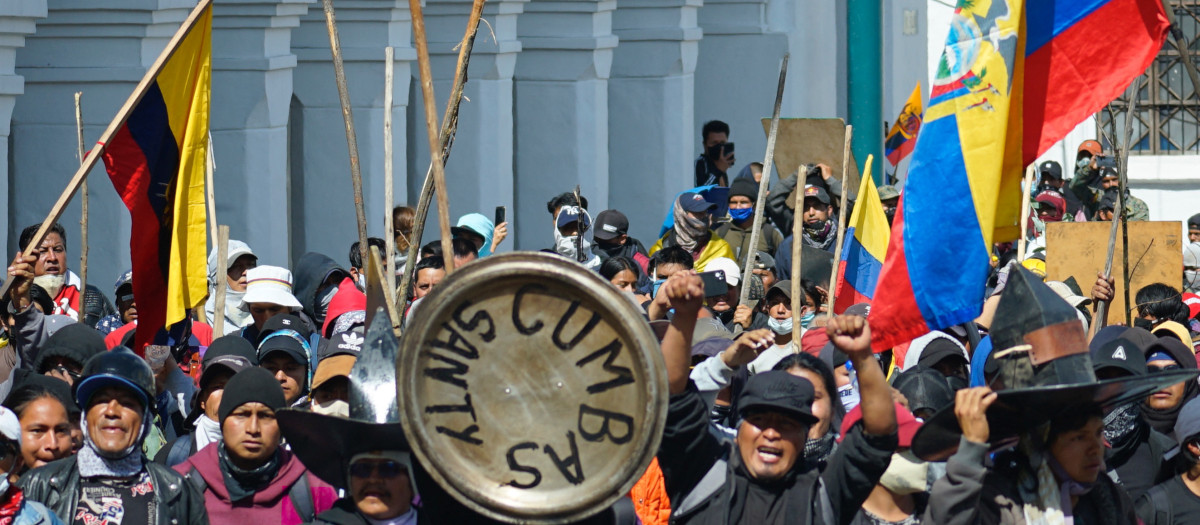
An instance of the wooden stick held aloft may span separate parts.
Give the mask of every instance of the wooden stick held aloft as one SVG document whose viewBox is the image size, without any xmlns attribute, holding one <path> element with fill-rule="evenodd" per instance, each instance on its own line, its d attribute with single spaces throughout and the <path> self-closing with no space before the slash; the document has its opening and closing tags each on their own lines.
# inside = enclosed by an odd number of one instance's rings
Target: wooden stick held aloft
<svg viewBox="0 0 1200 525">
<path fill-rule="evenodd" d="M 439 137 L 436 118 L 436 105 L 431 68 L 422 8 L 420 0 L 409 0 L 410 9 L 412 16 L 414 42 L 417 50 L 420 80 L 426 124 L 428 143 L 430 151 L 434 185 L 438 207 L 438 217 L 444 266 L 447 274 L 453 273 L 454 268 L 452 241 L 450 236 L 449 205 L 442 158 L 439 146 Z"/>
<path fill-rule="evenodd" d="M 850 161 L 851 145 L 853 134 L 853 128 L 850 124 L 846 126 L 842 171 L 838 226 L 836 232 L 836 241 L 827 299 L 827 311 L 830 315 L 834 314 L 835 301 L 837 286 L 837 274 L 842 253 L 843 241 L 848 199 L 848 166 Z M 874 155 L 868 155 L 863 178 L 869 178 Z M 857 196 L 861 200 L 862 196 Z"/>
<path fill-rule="evenodd" d="M 80 289 L 81 297 L 86 298 L 88 275 L 88 258 L 89 198 L 87 182 L 84 178 L 80 188 L 81 196 L 80 243 Z M 77 153 L 81 166 L 85 156 L 85 151 L 81 102 L 82 92 L 76 92 L 74 96 L 77 139 Z M 84 301 L 81 300 L 77 321 L 83 323 L 85 315 Z"/>
<path fill-rule="evenodd" d="M 392 218 L 392 211 L 394 207 L 394 192 L 393 145 L 392 123 L 394 80 L 394 48 L 388 45 L 385 49 L 385 79 L 384 112 L 384 197 L 385 204 L 384 209 L 387 216 L 385 223 L 385 277 L 383 281 L 388 303 L 388 308 L 393 311 L 403 306 L 398 304 L 393 286 L 395 282 L 395 256 L 396 250 L 395 241 L 394 222 Z"/>
<path fill-rule="evenodd" d="M 228 286 L 226 273 L 229 266 L 228 261 L 229 229 L 228 225 L 222 225 L 218 227 L 217 244 L 217 255 L 218 269 L 216 279 L 216 287 L 214 303 L 214 321 L 213 328 L 215 338 L 224 335 L 225 311 L 226 290 Z"/>
</svg>

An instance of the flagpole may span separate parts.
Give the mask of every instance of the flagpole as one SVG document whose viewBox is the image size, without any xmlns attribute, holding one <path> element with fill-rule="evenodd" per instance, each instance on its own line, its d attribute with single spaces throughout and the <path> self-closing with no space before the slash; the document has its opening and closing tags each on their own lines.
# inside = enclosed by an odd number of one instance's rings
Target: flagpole
<svg viewBox="0 0 1200 525">
<path fill-rule="evenodd" d="M 216 295 L 214 301 L 214 313 L 213 328 L 214 338 L 223 336 L 224 334 L 226 288 L 228 287 L 226 271 L 221 271 L 224 267 L 227 271 L 227 266 L 229 238 L 229 227 L 221 224 L 218 228 L 216 245 L 218 264 Z"/>
<path fill-rule="evenodd" d="M 802 298 L 804 292 L 801 285 L 802 275 L 802 259 L 803 230 L 801 213 L 803 209 L 804 195 L 804 187 L 799 179 L 800 175 L 807 172 L 807 166 L 801 165 L 797 177 L 797 187 L 794 193 L 794 213 L 792 229 L 792 244 L 791 249 L 792 253 L 791 276 L 791 309 L 793 325 L 792 335 L 798 351 L 799 343 L 797 339 L 802 322 L 800 310 L 804 303 Z M 764 179 L 766 174 L 764 170 Z"/>
<path fill-rule="evenodd" d="M 403 307 L 398 304 L 395 295 L 395 255 L 396 251 L 394 225 L 392 213 L 394 206 L 394 193 L 393 142 L 392 123 L 394 80 L 394 47 L 388 45 L 385 49 L 385 83 L 383 124 L 384 128 L 384 194 L 386 219 L 385 224 L 385 256 L 386 278 L 383 282 L 389 305 L 389 309 L 393 310 Z"/>
<path fill-rule="evenodd" d="M 739 305 L 746 304 L 749 299 L 750 286 L 747 284 L 752 275 L 757 255 L 757 249 L 762 227 L 763 217 L 773 164 L 782 100 L 784 93 L 787 69 L 791 54 L 785 53 L 781 63 L 776 95 L 763 165 L 763 170 L 757 193 L 749 247 L 749 251 L 746 255 L 741 282 L 742 284 L 739 294 Z M 741 325 L 737 325 L 737 331 L 740 332 Z"/>
<path fill-rule="evenodd" d="M 80 246 L 80 293 L 82 298 L 86 299 L 88 268 L 88 256 L 89 198 L 87 182 L 84 178 L 80 188 L 81 193 Z M 81 102 L 82 92 L 78 92 L 74 94 L 78 159 L 82 165 L 85 155 L 85 151 Z M 81 300 L 77 314 L 77 322 L 84 322 L 84 301 Z"/>
<path fill-rule="evenodd" d="M 1026 250 L 1030 209 L 1031 190 L 1035 174 L 1035 164 L 1027 166 L 1023 182 L 1022 197 L 1020 212 L 1021 221 L 1020 226 L 1021 235 L 1018 240 L 1017 251 L 1017 261 L 1019 262 L 1024 260 Z"/>
<path fill-rule="evenodd" d="M 844 240 L 844 233 L 848 196 L 847 177 L 850 158 L 853 129 L 851 125 L 846 125 L 841 184 L 842 188 L 840 196 L 839 216 L 836 234 L 835 250 L 829 283 L 827 303 L 827 313 L 833 316 L 837 286 L 837 276 L 840 263 Z M 870 177 L 873 155 L 869 154 L 867 158 L 866 166 L 862 179 Z M 862 195 L 857 195 L 858 201 L 862 200 Z"/>
<path fill-rule="evenodd" d="M 33 253 L 30 251 L 40 245 L 52 225 L 59 219 L 72 198 L 83 184 L 90 171 L 99 160 L 108 143 L 130 116 L 134 108 L 146 93 L 167 62 L 175 52 L 183 39 L 198 22 L 203 12 L 211 6 L 213 0 L 200 0 L 197 5 L 175 34 L 139 83 L 100 137 L 97 144 L 86 157 L 61 194 L 40 226 L 26 246 L 20 247 L 23 253 Z M 14 277 L 9 274 L 0 288 L 0 296 L 6 296 L 13 283 Z"/>
</svg>

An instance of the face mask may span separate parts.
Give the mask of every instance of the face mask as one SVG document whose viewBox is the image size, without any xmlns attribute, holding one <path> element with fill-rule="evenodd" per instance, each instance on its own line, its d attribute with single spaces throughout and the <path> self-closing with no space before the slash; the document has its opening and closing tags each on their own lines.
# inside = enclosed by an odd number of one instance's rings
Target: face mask
<svg viewBox="0 0 1200 525">
<path fill-rule="evenodd" d="M 330 302 L 338 290 L 337 286 L 329 285 L 323 294 L 321 293 L 318 294 L 320 298 L 315 307 L 316 308 L 314 321 L 319 325 L 323 325 Z"/>
<path fill-rule="evenodd" d="M 905 495 L 923 492 L 927 489 L 928 471 L 928 463 L 920 460 L 910 450 L 902 453 L 894 453 L 888 466 L 878 483 L 891 492 L 898 495 Z"/>
<path fill-rule="evenodd" d="M 356 281 L 356 286 L 361 291 L 365 291 L 367 286 L 367 281 L 364 273 L 358 273 Z"/>
<path fill-rule="evenodd" d="M 349 417 L 348 412 L 348 402 L 341 400 L 336 399 L 321 403 L 313 403 L 312 407 L 312 411 L 320 414 L 329 415 L 334 415 L 344 417 Z"/>
<path fill-rule="evenodd" d="M 860 402 L 860 395 L 851 383 L 838 388 L 838 395 L 847 413 L 853 410 Z"/>
<path fill-rule="evenodd" d="M 1185 291 L 1193 293 L 1200 289 L 1200 271 L 1192 270 L 1185 270 L 1184 277 Z"/>
<path fill-rule="evenodd" d="M 959 376 L 947 376 L 946 380 L 952 391 L 956 392 L 965 388 L 969 386 L 968 380 L 963 378 Z"/>
<path fill-rule="evenodd" d="M 1151 320 L 1142 318 L 1134 318 L 1134 323 L 1135 327 L 1144 329 L 1148 331 L 1152 331 L 1155 323 Z"/>
<path fill-rule="evenodd" d="M 793 321 L 790 317 L 784 320 L 780 320 L 773 318 L 768 318 L 768 327 L 775 333 L 781 335 L 790 334 L 793 330 Z"/>
<path fill-rule="evenodd" d="M 736 222 L 741 222 L 750 219 L 754 214 L 754 210 L 751 206 L 750 208 L 734 209 L 729 209 L 729 213 L 732 219 Z"/>
<path fill-rule="evenodd" d="M 1103 434 L 1106 441 L 1115 446 L 1124 442 L 1127 437 L 1135 435 L 1140 415 L 1137 403 L 1130 403 L 1115 409 L 1105 416 L 1103 420 L 1104 427 Z"/>
<path fill-rule="evenodd" d="M 801 316 L 801 324 L 804 329 L 808 328 L 811 322 L 815 317 L 815 312 L 811 310 Z"/>
<path fill-rule="evenodd" d="M 51 298 L 56 298 L 64 285 L 66 277 L 64 274 L 52 275 L 54 274 L 45 274 L 34 278 L 34 283 L 44 289 Z"/>
</svg>

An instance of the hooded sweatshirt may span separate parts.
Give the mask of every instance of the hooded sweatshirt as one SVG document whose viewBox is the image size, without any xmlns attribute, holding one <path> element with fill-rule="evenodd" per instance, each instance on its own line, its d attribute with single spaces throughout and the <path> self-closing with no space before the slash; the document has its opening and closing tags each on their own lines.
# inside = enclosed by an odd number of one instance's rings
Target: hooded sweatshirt
<svg viewBox="0 0 1200 525">
<path fill-rule="evenodd" d="M 294 272 L 294 295 L 303 307 L 303 312 L 309 316 L 314 322 L 323 324 L 324 319 L 317 315 L 317 309 L 319 305 L 318 293 L 323 292 L 321 286 L 330 274 L 335 271 L 339 271 L 349 277 L 349 273 L 331 258 L 320 253 L 308 252 L 301 257 L 297 263 Z"/>
<path fill-rule="evenodd" d="M 231 502 L 220 465 L 218 454 L 219 443 L 214 443 L 201 450 L 174 469 L 187 477 L 199 475 L 207 486 L 203 496 L 211 523 L 240 523 L 256 525 L 298 525 L 304 521 L 297 513 L 288 493 L 291 488 L 308 471 L 291 452 L 285 449 L 280 450 L 280 466 L 276 474 L 266 487 L 258 490 L 247 501 Z M 316 515 L 330 508 L 337 499 L 337 493 L 331 486 L 309 474 L 307 479 Z"/>
<path fill-rule="evenodd" d="M 224 268 L 220 268 L 217 260 L 218 254 L 216 247 L 211 251 L 208 257 L 209 296 L 205 304 L 205 310 L 207 317 L 215 322 L 216 298 L 216 286 L 226 286 L 224 316 L 223 336 L 237 331 L 253 321 L 248 311 L 244 311 L 239 308 L 244 292 L 238 292 L 230 288 L 224 274 L 241 255 L 255 255 L 246 243 L 236 240 L 229 240 L 227 260 Z M 218 280 L 218 272 L 221 278 Z"/>
<path fill-rule="evenodd" d="M 338 317 L 348 312 L 366 309 L 366 297 L 355 285 L 352 279 L 346 278 L 339 285 L 337 294 L 333 297 L 328 308 L 325 321 L 322 327 L 322 336 L 328 339 L 331 335 L 331 330 Z"/>
<path fill-rule="evenodd" d="M 491 220 L 479 213 L 472 213 L 463 216 L 459 219 L 456 226 L 462 228 L 468 229 L 484 238 L 483 243 L 478 251 L 478 257 L 483 258 L 492 254 L 491 247 L 495 226 Z"/>
<path fill-rule="evenodd" d="M 965 360 L 970 364 L 970 359 L 961 343 L 952 337 L 945 333 L 940 331 L 933 331 L 918 338 L 912 341 L 904 358 L 903 365 L 901 371 L 905 371 L 919 364 L 924 350 L 934 341 L 938 339 L 945 339 L 953 343 L 962 350 L 962 354 Z"/>
<path fill-rule="evenodd" d="M 1182 399 L 1175 407 L 1164 410 L 1155 410 L 1143 401 L 1142 410 L 1143 416 L 1152 428 L 1175 440 L 1174 428 L 1176 420 L 1183 406 L 1190 400 L 1200 394 L 1200 385 L 1194 380 L 1187 380 Z M 1158 351 L 1167 352 L 1184 370 L 1194 370 L 1198 367 L 1195 358 L 1190 349 L 1177 339 L 1170 337 L 1158 338 L 1158 340 L 1145 348 L 1145 355 L 1148 357 Z"/>
</svg>

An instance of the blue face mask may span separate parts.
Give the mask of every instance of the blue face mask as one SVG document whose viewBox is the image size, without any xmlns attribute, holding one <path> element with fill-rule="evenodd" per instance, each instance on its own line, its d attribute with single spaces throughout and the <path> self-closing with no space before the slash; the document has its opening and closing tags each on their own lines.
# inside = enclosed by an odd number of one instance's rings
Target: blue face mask
<svg viewBox="0 0 1200 525">
<path fill-rule="evenodd" d="M 729 212 L 732 219 L 737 222 L 741 222 L 750 219 L 754 215 L 754 210 L 751 206 L 750 208 L 733 209 L 729 209 Z"/>
<path fill-rule="evenodd" d="M 811 310 L 801 316 L 801 324 L 804 329 L 808 328 L 811 322 L 815 317 L 815 312 Z"/>
</svg>

